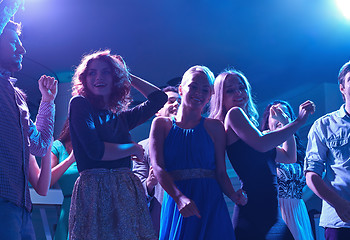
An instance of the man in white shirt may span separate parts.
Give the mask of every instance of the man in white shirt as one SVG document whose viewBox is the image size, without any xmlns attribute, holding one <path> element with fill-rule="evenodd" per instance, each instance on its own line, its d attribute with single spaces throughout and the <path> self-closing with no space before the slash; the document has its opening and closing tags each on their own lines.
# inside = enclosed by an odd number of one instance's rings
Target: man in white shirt
<svg viewBox="0 0 350 240">
<path fill-rule="evenodd" d="M 305 163 L 306 182 L 310 189 L 323 200 L 322 210 L 320 220 L 320 226 L 325 227 L 325 238 L 333 240 L 345 239 L 350 240 L 350 62 L 347 62 L 340 70 L 338 77 L 340 91 L 345 102 L 340 109 L 334 112 L 327 114 L 315 121 L 309 132 Z M 326 171 L 324 178 L 322 178 L 322 173 Z"/>
</svg>

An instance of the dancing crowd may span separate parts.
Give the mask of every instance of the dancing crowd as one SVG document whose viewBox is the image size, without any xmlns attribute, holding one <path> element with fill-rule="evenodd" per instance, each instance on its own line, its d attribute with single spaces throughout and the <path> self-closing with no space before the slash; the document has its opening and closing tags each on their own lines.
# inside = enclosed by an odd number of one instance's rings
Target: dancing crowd
<svg viewBox="0 0 350 240">
<path fill-rule="evenodd" d="M 314 239 L 309 217 L 301 194 L 306 185 L 323 200 L 320 224 L 325 230 L 325 239 L 350 239 L 350 62 L 345 63 L 339 71 L 338 82 L 344 103 L 337 111 L 329 113 L 315 121 L 310 130 L 306 147 L 296 132 L 315 111 L 315 104 L 309 100 L 302 102 L 296 115 L 288 102 L 280 100 L 273 101 L 266 107 L 260 124 L 249 81 L 243 73 L 233 68 L 225 70 L 216 76 L 208 67 L 199 65 L 191 66 L 184 74 L 178 87 L 167 87 L 162 90 L 145 80 L 132 74 L 121 56 L 112 54 L 110 50 L 96 51 L 83 57 L 72 78 L 72 95 L 66 120 L 59 138 L 53 142 L 55 105 L 58 83 L 53 77 L 43 75 L 38 82 L 42 97 L 35 123 L 30 118 L 25 93 L 18 88 L 12 74 L 21 70 L 23 54 L 27 53 L 20 40 L 21 25 L 10 20 L 20 5 L 20 0 L 2 0 L 0 4 L 0 137 L 0 239 L 36 239 L 31 218 L 32 207 L 28 181 L 39 195 L 46 195 L 50 187 L 58 181 L 64 197 L 54 239 L 120 239 L 131 240 L 162 239 L 166 240 L 243 239 L 255 240 L 270 239 Z M 148 138 L 137 144 L 132 139 L 129 131 L 154 117 Z M 226 170 L 225 154 L 239 178 L 241 185 L 239 190 L 234 189 Z M 129 107 L 132 100 L 130 92 L 133 87 L 148 100 L 133 107 Z M 231 219 L 224 195 L 235 203 Z M 39 168 L 35 156 L 42 157 Z"/>
</svg>

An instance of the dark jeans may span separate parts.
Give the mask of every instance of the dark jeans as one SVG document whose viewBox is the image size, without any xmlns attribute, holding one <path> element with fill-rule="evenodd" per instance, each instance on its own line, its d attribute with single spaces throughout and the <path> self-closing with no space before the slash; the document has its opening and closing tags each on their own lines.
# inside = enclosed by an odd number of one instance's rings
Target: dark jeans
<svg viewBox="0 0 350 240">
<path fill-rule="evenodd" d="M 244 214 L 245 214 L 244 210 L 240 212 L 240 207 L 236 205 L 235 206 L 233 217 L 233 223 L 237 240 L 294 240 L 294 239 L 289 229 L 282 218 L 278 207 L 275 208 L 276 211 L 269 214 L 267 213 L 261 216 L 251 217 L 256 213 L 252 211 L 247 214 L 253 213 L 252 215 L 248 215 L 248 218 L 245 218 Z M 239 219 L 239 214 L 240 213 L 244 216 Z"/>
<path fill-rule="evenodd" d="M 326 226 L 325 231 L 325 239 L 328 240 L 349 240 L 350 238 L 350 228 L 327 228 Z"/>
<path fill-rule="evenodd" d="M 19 207 L 13 203 L 0 197 L 0 239 L 23 240 L 35 240 L 35 234 L 30 213 L 24 208 Z"/>
<path fill-rule="evenodd" d="M 266 240 L 294 240 L 293 236 L 290 231 L 288 227 L 282 218 L 280 214 L 279 215 L 277 221 L 272 227 L 266 236 Z"/>
</svg>

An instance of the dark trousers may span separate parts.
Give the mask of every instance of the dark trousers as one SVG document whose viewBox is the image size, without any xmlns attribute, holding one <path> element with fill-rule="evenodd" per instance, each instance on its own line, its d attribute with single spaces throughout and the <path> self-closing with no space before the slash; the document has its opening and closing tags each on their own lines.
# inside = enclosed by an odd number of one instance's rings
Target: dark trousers
<svg viewBox="0 0 350 240">
<path fill-rule="evenodd" d="M 325 239 L 328 240 L 349 240 L 350 238 L 350 228 L 327 228 L 326 226 L 325 231 Z"/>
<path fill-rule="evenodd" d="M 30 213 L 24 208 L 19 207 L 13 203 L 6 200 L 0 197 L 0 239 L 23 240 L 35 240 L 35 234 Z"/>
</svg>

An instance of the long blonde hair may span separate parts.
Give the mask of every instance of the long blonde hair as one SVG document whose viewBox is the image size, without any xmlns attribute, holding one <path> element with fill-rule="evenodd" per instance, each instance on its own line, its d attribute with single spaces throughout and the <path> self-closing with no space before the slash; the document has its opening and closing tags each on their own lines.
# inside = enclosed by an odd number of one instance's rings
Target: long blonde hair
<svg viewBox="0 0 350 240">
<path fill-rule="evenodd" d="M 218 119 L 223 121 L 229 109 L 225 109 L 223 104 L 224 92 L 224 84 L 227 78 L 227 76 L 232 75 L 237 76 L 241 80 L 247 91 L 248 99 L 247 106 L 246 104 L 246 109 L 243 109 L 255 126 L 259 125 L 258 121 L 259 115 L 251 93 L 251 87 L 246 77 L 240 72 L 234 69 L 226 69 L 216 77 L 214 84 L 214 94 L 211 101 L 210 108 L 210 113 L 208 117 Z"/>
</svg>

